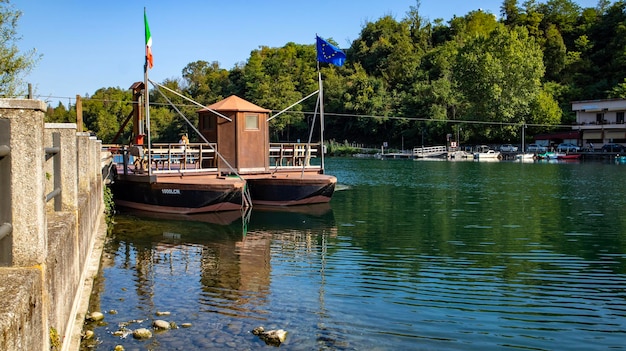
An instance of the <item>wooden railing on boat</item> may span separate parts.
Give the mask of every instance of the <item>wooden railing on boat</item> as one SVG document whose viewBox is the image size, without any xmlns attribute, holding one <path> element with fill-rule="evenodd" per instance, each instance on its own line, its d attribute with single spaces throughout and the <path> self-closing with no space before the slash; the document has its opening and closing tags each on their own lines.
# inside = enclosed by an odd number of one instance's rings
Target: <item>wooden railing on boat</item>
<svg viewBox="0 0 626 351">
<path fill-rule="evenodd" d="M 269 153 L 270 161 L 270 166 L 275 167 L 294 166 L 298 167 L 305 166 L 310 166 L 311 159 L 316 157 L 319 153 L 320 147 L 320 143 L 270 143 Z"/>
<path fill-rule="evenodd" d="M 159 170 L 159 165 L 161 170 L 170 170 L 212 168 L 216 168 L 215 155 L 217 144 L 195 143 L 184 144 L 176 143 L 153 143 L 151 150 L 151 159 L 157 170 Z"/>
<path fill-rule="evenodd" d="M 160 173 L 177 172 L 191 172 L 205 170 L 216 170 L 216 152 L 217 144 L 213 143 L 191 143 L 187 144 L 175 143 L 153 143 L 150 152 L 150 166 L 154 172 Z M 103 149 L 110 151 L 113 155 L 116 163 L 123 166 L 123 170 L 124 174 L 142 172 L 147 171 L 148 163 L 148 149 L 141 145 L 103 145 Z"/>
<path fill-rule="evenodd" d="M 217 143 L 191 143 L 187 144 L 175 143 L 153 143 L 150 152 L 150 166 L 153 172 L 158 173 L 212 171 L 217 171 L 216 153 Z M 311 161 L 320 155 L 321 143 L 269 143 L 269 155 L 270 167 L 279 169 L 308 168 L 319 168 L 319 165 L 311 165 Z M 117 164 L 123 167 L 123 174 L 134 173 L 142 173 L 148 170 L 147 148 L 140 145 L 103 145 L 103 148 L 112 153 Z"/>
</svg>

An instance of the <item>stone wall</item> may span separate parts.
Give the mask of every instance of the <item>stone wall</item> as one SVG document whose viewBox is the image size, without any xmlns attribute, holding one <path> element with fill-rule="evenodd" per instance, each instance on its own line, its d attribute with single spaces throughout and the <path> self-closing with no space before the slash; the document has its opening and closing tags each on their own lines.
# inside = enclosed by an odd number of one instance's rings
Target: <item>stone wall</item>
<svg viewBox="0 0 626 351">
<path fill-rule="evenodd" d="M 76 347 L 85 311 L 81 310 L 82 301 L 90 295 L 83 290 L 91 278 L 88 268 L 97 241 L 102 240 L 105 234 L 101 153 L 101 142 L 85 133 L 77 132 L 75 124 L 44 124 L 44 112 L 47 107 L 42 101 L 17 99 L 0 99 L 0 232 L 8 233 L 0 241 L 0 350 L 58 350 Z"/>
</svg>

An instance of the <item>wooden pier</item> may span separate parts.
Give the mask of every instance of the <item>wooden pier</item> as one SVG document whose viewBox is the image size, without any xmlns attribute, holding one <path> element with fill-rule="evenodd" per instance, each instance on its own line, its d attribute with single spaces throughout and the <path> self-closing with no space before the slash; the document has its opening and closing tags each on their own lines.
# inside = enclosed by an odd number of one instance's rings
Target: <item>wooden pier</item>
<svg viewBox="0 0 626 351">
<path fill-rule="evenodd" d="M 448 146 L 442 146 L 417 147 L 412 150 L 401 152 L 403 153 L 384 153 L 378 154 L 379 158 L 384 159 L 405 159 L 428 158 L 445 158 L 448 153 Z"/>
</svg>

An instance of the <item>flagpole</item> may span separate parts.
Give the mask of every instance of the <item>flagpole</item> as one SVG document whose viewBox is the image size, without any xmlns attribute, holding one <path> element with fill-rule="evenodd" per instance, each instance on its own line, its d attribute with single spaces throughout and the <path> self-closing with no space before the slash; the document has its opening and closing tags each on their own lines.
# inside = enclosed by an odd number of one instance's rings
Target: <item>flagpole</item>
<svg viewBox="0 0 626 351">
<path fill-rule="evenodd" d="M 323 105 L 324 107 L 323 96 L 323 86 L 321 73 L 320 68 L 319 61 L 317 61 L 318 76 L 319 88 L 319 99 L 320 119 L 320 143 L 321 165 L 321 170 L 323 174 L 325 169 L 324 164 L 324 110 Z"/>
<path fill-rule="evenodd" d="M 149 68 L 147 47 L 146 50 L 144 68 L 144 99 L 145 107 L 144 105 L 145 114 L 145 118 L 147 138 L 148 160 L 148 173 L 150 177 L 152 175 L 151 158 L 151 144 L 150 121 L 149 96 L 148 81 L 148 70 Z M 144 20 L 146 17 L 146 9 L 144 6 Z M 148 39 L 146 36 L 146 42 Z"/>
<path fill-rule="evenodd" d="M 321 167 L 322 173 L 324 173 L 324 118 L 323 85 L 320 67 L 320 61 L 330 63 L 337 66 L 342 66 L 346 58 L 345 53 L 338 48 L 326 41 L 322 39 L 316 34 L 317 64 L 319 87 L 319 96 L 320 118 Z"/>
</svg>

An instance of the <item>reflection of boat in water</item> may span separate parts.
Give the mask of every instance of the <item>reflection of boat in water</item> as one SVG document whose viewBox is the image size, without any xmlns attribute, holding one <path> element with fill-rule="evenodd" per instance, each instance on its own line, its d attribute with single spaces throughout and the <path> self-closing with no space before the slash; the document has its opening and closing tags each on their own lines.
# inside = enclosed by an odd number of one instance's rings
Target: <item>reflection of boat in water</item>
<svg viewBox="0 0 626 351">
<path fill-rule="evenodd" d="M 261 206 L 255 206 L 250 217 L 250 222 L 248 228 L 250 232 L 257 230 L 279 229 L 277 230 L 287 229 L 291 230 L 296 229 L 309 229 L 325 227 L 334 227 L 335 223 L 334 214 L 329 203 L 321 203 L 312 205 L 285 207 Z"/>
<path fill-rule="evenodd" d="M 149 211 L 145 211 L 127 208 L 125 208 L 120 213 L 124 215 L 129 215 L 153 219 L 177 221 L 204 222 L 219 225 L 229 225 L 245 217 L 245 213 L 240 210 L 225 211 L 191 214 L 160 213 Z"/>
<path fill-rule="evenodd" d="M 535 158 L 536 158 L 535 154 L 529 153 L 526 153 L 522 154 L 516 155 L 516 160 L 520 162 L 534 162 Z"/>
<path fill-rule="evenodd" d="M 195 222 L 221 226 L 234 226 L 243 225 L 245 229 L 241 234 L 246 235 L 248 230 L 283 229 L 310 229 L 311 227 L 334 226 L 334 215 L 329 202 L 309 205 L 280 207 L 276 206 L 254 206 L 254 208 L 243 211 L 226 211 L 188 215 L 159 213 L 130 209 L 125 209 L 119 213 L 123 216 L 133 216 L 140 219 L 166 221 L 173 223 L 191 223 Z"/>
</svg>

